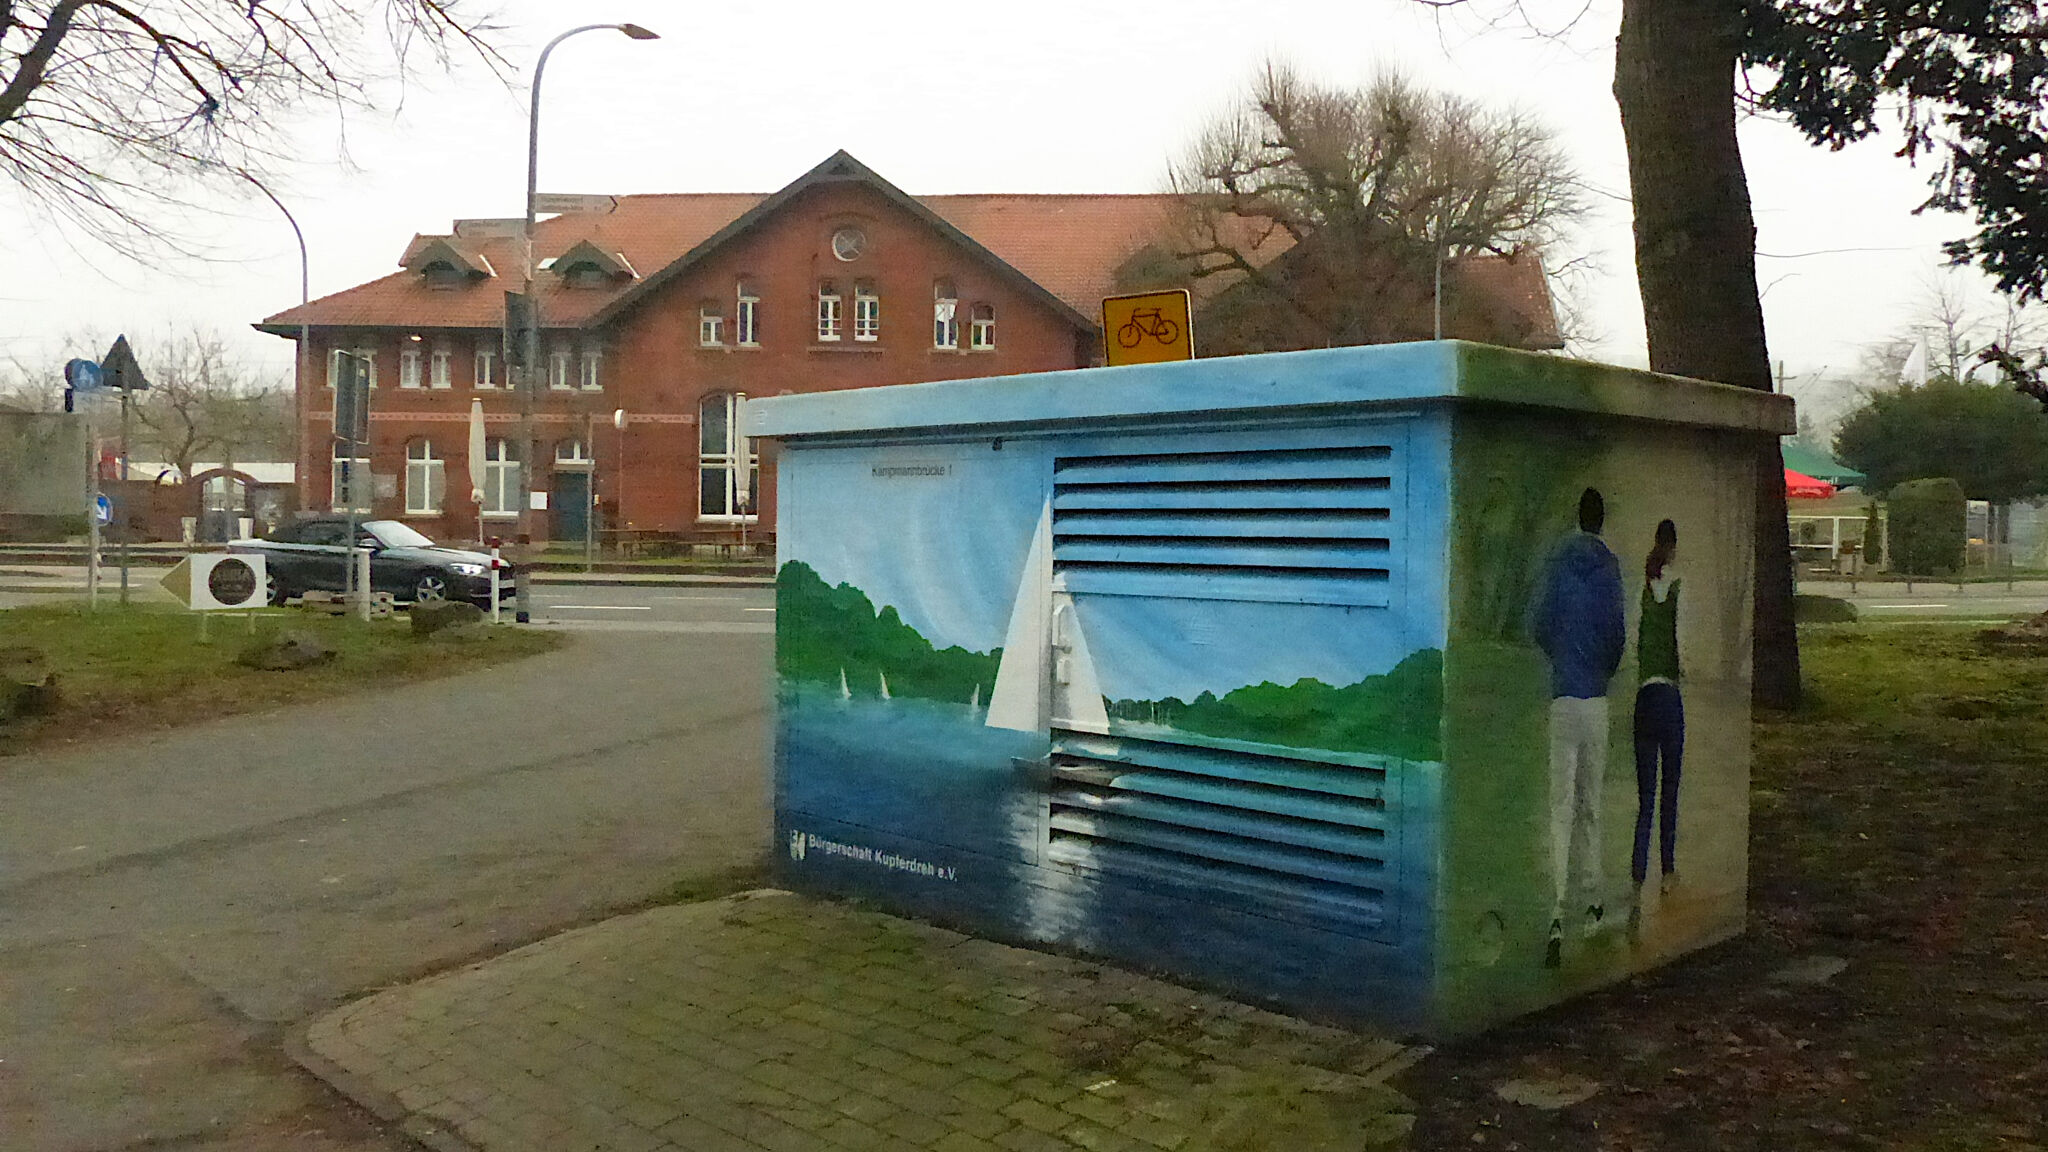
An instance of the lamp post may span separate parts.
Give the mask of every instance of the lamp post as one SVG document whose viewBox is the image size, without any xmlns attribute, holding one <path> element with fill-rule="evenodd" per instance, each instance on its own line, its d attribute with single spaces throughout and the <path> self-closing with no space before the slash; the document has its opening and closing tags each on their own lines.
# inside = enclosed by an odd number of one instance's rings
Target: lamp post
<svg viewBox="0 0 2048 1152">
<path fill-rule="evenodd" d="M 295 480 L 303 502 L 305 481 L 311 471 L 307 454 L 303 389 L 308 381 L 308 355 L 310 351 L 310 325 L 303 311 L 309 301 L 309 263 L 306 243 L 301 229 L 289 209 L 257 178 L 245 170 L 238 169 L 236 173 L 254 186 L 284 215 L 293 230 L 299 249 L 301 269 L 301 300 L 302 318 L 295 356 L 294 405 L 296 451 Z"/>
<path fill-rule="evenodd" d="M 538 58 L 531 87 L 526 189 L 522 234 L 522 297 L 526 313 L 518 383 L 521 396 L 521 429 L 522 449 L 518 467 L 519 484 L 518 531 L 521 544 L 530 543 L 532 535 L 532 473 L 536 463 L 534 422 L 540 353 L 540 315 L 533 301 L 535 204 L 537 189 L 537 161 L 540 102 L 545 65 L 554 48 L 568 38 L 586 32 L 609 29 L 618 31 L 635 40 L 653 40 L 659 35 L 635 23 L 583 25 L 561 33 L 545 45 Z M 516 587 L 518 620 L 529 620 L 526 569 L 522 565 Z"/>
</svg>

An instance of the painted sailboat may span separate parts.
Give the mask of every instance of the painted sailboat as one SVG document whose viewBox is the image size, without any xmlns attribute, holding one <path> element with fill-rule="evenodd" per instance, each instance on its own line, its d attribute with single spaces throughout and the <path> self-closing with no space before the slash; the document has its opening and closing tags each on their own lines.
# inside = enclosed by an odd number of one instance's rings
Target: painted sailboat
<svg viewBox="0 0 2048 1152">
<path fill-rule="evenodd" d="M 970 709 L 976 712 L 980 712 L 980 684 L 977 682 L 974 687 L 970 703 Z"/>
<path fill-rule="evenodd" d="M 845 669 L 841 668 L 839 676 L 839 687 L 840 695 L 842 700 L 851 700 L 852 694 L 848 685 Z"/>
<path fill-rule="evenodd" d="M 880 699 L 886 701 L 891 699 L 891 695 L 889 689 L 885 673 L 878 669 L 878 676 L 880 683 Z"/>
<path fill-rule="evenodd" d="M 1046 500 L 1021 572 L 985 722 L 988 727 L 1042 733 L 1047 725 L 1047 659 L 1050 647 L 1051 501 Z"/>
</svg>

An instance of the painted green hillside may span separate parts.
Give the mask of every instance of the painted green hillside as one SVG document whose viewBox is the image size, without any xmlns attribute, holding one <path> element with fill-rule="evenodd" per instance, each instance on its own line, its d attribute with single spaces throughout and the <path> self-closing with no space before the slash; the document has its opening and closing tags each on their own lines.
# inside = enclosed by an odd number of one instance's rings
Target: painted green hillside
<svg viewBox="0 0 2048 1152">
<path fill-rule="evenodd" d="M 1002 652 L 975 653 L 956 646 L 940 650 L 902 620 L 893 605 L 877 609 L 861 590 L 845 582 L 831 587 L 811 568 L 798 560 L 784 563 L 778 573 L 776 662 L 781 679 L 837 687 L 842 675 L 854 696 L 869 698 L 879 695 L 883 675 L 892 697 L 914 697 L 966 704 L 978 694 L 986 702 L 991 692 Z"/>
<path fill-rule="evenodd" d="M 1190 703 L 1174 698 L 1153 701 L 1121 700 L 1108 702 L 1111 719 L 1164 724 L 1194 734 L 1288 746 L 1389 755 L 1414 760 L 1441 760 L 1441 720 L 1443 708 L 1442 652 L 1434 648 L 1414 652 L 1386 673 L 1340 688 L 1306 677 L 1287 687 L 1268 682 L 1235 689 L 1220 698 L 1206 691 Z"/>
</svg>

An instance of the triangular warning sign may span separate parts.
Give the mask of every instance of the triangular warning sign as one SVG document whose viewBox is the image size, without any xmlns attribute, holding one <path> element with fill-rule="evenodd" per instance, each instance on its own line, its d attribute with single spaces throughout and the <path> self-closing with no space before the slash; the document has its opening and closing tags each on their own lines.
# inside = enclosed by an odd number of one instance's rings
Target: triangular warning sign
<svg viewBox="0 0 2048 1152">
<path fill-rule="evenodd" d="M 124 334 L 120 335 L 101 360 L 104 387 L 128 391 L 147 390 L 150 386 Z"/>
</svg>

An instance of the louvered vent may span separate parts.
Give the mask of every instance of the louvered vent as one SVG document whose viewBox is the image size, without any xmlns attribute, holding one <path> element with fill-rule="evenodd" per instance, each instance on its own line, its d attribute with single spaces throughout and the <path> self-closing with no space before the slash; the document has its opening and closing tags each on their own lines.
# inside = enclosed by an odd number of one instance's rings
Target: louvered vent
<svg viewBox="0 0 2048 1152">
<path fill-rule="evenodd" d="M 1394 563 L 1396 460 L 1389 444 L 1339 448 L 1155 453 L 1069 458 L 1056 461 L 1054 481 L 1054 560 L 1057 579 L 1068 592 L 1375 606 L 1386 606 Z"/>
<path fill-rule="evenodd" d="M 1386 893 L 1395 882 L 1386 774 L 1382 769 L 1163 742 L 1054 730 L 1047 858 L 1068 866 L 1192 885 L 1208 893 L 1235 894 L 1244 907 L 1264 914 L 1345 924 L 1370 936 L 1391 932 Z"/>
</svg>

